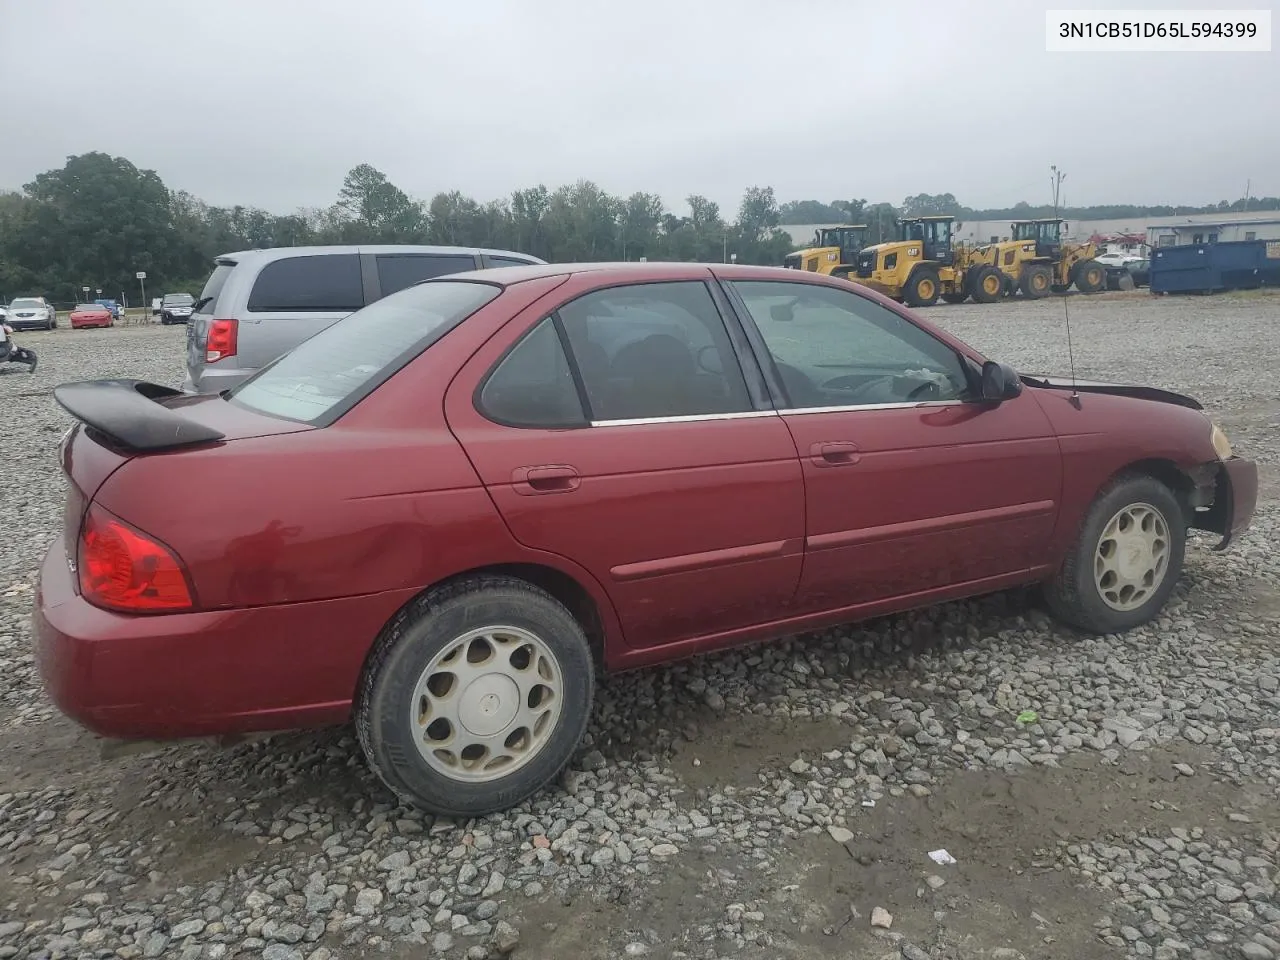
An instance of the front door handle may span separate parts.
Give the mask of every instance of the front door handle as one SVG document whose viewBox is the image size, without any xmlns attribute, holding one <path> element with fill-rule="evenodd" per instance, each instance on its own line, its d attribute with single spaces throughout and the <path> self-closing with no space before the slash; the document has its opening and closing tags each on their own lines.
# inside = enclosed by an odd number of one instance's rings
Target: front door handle
<svg viewBox="0 0 1280 960">
<path fill-rule="evenodd" d="M 810 461 L 817 467 L 827 467 L 856 464 L 861 458 L 860 448 L 854 443 L 850 442 L 819 442 L 811 445 L 810 452 Z"/>
<path fill-rule="evenodd" d="M 570 492 L 579 488 L 581 475 L 571 465 L 543 465 L 538 466 L 516 468 L 512 476 L 512 481 L 515 492 L 523 496 Z"/>
</svg>

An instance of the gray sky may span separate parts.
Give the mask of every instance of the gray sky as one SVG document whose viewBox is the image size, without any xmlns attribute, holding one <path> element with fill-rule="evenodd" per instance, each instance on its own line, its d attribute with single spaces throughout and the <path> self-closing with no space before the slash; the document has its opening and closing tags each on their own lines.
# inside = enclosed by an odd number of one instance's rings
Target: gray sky
<svg viewBox="0 0 1280 960">
<path fill-rule="evenodd" d="M 907 194 L 951 192 L 971 207 L 1049 201 L 1048 164 L 1067 170 L 1064 202 L 1202 203 L 1241 196 L 1250 178 L 1253 195 L 1280 195 L 1280 54 L 1052 54 L 1045 51 L 1045 9 L 1072 6 L 1021 1 L 872 3 L 861 0 L 485 0 L 481 3 L 396 0 L 0 0 L 0 188 L 14 189 L 73 154 L 96 150 L 122 155 L 212 204 L 245 203 L 278 212 L 332 203 L 348 168 L 369 161 L 414 197 L 454 188 L 484 201 L 542 181 L 552 187 L 584 177 L 615 193 L 657 191 L 674 208 L 690 193 L 706 194 L 731 215 L 747 185 L 773 185 L 780 200 L 860 197 L 898 202 Z M 1134 0 L 1110 7 L 1177 7 Z M 1198 0 L 1199 9 L 1250 6 Z"/>
</svg>

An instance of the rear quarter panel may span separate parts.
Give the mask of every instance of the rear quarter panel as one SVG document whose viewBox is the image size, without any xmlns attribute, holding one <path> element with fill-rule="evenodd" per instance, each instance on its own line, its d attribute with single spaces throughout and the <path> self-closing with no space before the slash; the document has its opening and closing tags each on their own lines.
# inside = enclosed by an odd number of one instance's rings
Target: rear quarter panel
<svg viewBox="0 0 1280 960">
<path fill-rule="evenodd" d="M 1211 438 L 1211 422 L 1202 412 L 1168 403 L 1103 394 L 1081 393 L 1079 411 L 1072 404 L 1070 390 L 1025 388 L 1040 403 L 1059 439 L 1063 460 L 1063 492 L 1062 505 L 1052 544 L 1054 561 L 1060 560 L 1076 537 L 1092 501 L 1103 485 L 1123 470 L 1142 461 L 1163 461 L 1185 471 L 1216 459 Z"/>
<path fill-rule="evenodd" d="M 537 561 L 512 539 L 443 416 L 443 394 L 457 367 L 511 315 L 565 280 L 552 277 L 515 285 L 413 361 L 329 427 L 281 435 L 240 439 L 204 448 L 137 457 L 120 466 L 101 486 L 96 499 L 111 512 L 172 547 L 189 569 L 201 609 L 220 609 L 290 603 L 423 588 L 454 574 L 481 566 Z"/>
</svg>

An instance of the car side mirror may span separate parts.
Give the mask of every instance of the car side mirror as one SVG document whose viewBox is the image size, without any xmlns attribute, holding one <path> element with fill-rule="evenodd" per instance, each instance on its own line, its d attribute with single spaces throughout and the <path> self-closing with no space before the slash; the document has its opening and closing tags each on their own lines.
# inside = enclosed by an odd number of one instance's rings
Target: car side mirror
<svg viewBox="0 0 1280 960">
<path fill-rule="evenodd" d="M 1022 391 L 1022 385 L 1017 372 L 1007 365 L 988 360 L 983 365 L 981 373 L 981 397 L 983 401 L 997 403 L 1017 397 Z"/>
</svg>

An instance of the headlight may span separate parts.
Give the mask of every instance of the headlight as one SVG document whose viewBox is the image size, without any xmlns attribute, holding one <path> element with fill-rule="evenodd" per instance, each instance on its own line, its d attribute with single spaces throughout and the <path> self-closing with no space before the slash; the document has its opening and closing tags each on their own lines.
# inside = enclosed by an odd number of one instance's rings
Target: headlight
<svg viewBox="0 0 1280 960">
<path fill-rule="evenodd" d="M 1224 431 L 1214 422 L 1212 426 L 1211 438 L 1212 444 L 1216 454 L 1220 460 L 1230 459 L 1233 455 L 1230 443 Z"/>
</svg>

